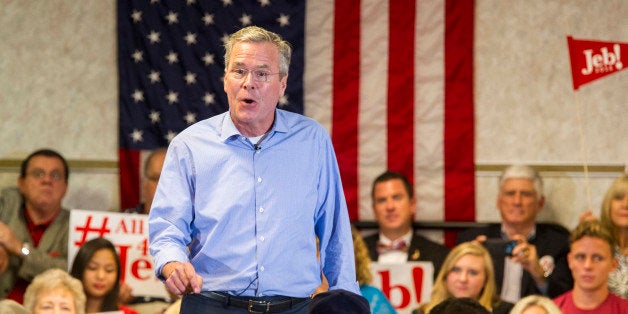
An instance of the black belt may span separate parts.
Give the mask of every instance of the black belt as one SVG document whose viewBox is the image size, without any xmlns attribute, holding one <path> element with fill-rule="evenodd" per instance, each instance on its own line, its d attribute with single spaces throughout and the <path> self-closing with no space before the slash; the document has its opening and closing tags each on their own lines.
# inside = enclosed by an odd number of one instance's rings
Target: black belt
<svg viewBox="0 0 628 314">
<path fill-rule="evenodd" d="M 271 301 L 258 300 L 245 297 L 232 296 L 227 294 L 209 291 L 211 292 L 201 292 L 202 295 L 212 300 L 220 302 L 227 306 L 232 306 L 244 309 L 251 313 L 275 313 L 287 310 L 291 308 L 295 305 L 305 301 L 308 298 L 299 298 L 285 297 L 285 300 Z"/>
</svg>

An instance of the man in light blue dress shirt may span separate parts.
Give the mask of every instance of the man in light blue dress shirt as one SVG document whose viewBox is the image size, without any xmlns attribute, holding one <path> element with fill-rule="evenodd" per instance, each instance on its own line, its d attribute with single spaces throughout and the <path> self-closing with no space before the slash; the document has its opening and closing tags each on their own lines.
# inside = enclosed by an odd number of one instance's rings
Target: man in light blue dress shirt
<svg viewBox="0 0 628 314">
<path fill-rule="evenodd" d="M 184 295 L 180 313 L 240 313 L 244 312 L 285 313 L 305 313 L 315 288 L 321 284 L 321 272 L 326 276 L 331 290 L 341 289 L 360 294 L 356 278 L 350 224 L 336 159 L 329 135 L 323 127 L 312 119 L 276 108 L 279 99 L 285 91 L 291 52 L 289 44 L 274 33 L 252 26 L 233 33 L 226 45 L 224 87 L 229 103 L 229 111 L 192 125 L 173 139 L 169 147 L 149 216 L 150 251 L 154 258 L 156 272 L 172 293 Z M 316 236 L 320 239 L 320 262 L 317 256 Z"/>
</svg>

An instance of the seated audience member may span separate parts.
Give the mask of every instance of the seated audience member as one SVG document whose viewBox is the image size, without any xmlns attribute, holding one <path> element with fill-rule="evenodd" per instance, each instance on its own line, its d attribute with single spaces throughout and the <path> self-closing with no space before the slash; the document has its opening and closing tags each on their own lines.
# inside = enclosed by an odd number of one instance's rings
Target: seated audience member
<svg viewBox="0 0 628 314">
<path fill-rule="evenodd" d="M 50 269 L 38 275 L 37 275 L 28 287 L 24 296 L 24 308 L 33 314 L 56 313 L 68 313 L 85 314 L 85 307 L 86 297 L 83 291 L 82 283 L 77 279 L 69 275 L 65 270 L 59 269 Z"/>
<path fill-rule="evenodd" d="M 143 170 L 144 177 L 141 188 L 142 197 L 143 201 L 134 208 L 126 209 L 122 212 L 129 213 L 149 214 L 150 210 L 157 186 L 160 177 L 166 154 L 168 148 L 157 148 L 150 153 L 146 159 Z"/>
<path fill-rule="evenodd" d="M 513 305 L 510 303 L 501 301 L 496 293 L 495 281 L 492 261 L 489 252 L 480 244 L 473 242 L 465 242 L 454 247 L 447 257 L 433 285 L 430 302 L 420 306 L 417 312 L 425 314 L 431 314 L 436 305 L 450 298 L 468 298 L 478 302 L 488 311 L 492 313 L 508 313 Z"/>
<path fill-rule="evenodd" d="M 102 238 L 95 238 L 86 242 L 80 247 L 72 264 L 70 274 L 81 281 L 87 298 L 86 303 L 86 313 L 94 313 L 110 311 L 121 311 L 126 314 L 137 314 L 137 312 L 125 306 L 119 304 L 119 300 L 118 296 L 120 284 L 120 261 L 114 246 L 109 240 Z"/>
<path fill-rule="evenodd" d="M 317 294 L 313 297 L 311 302 L 308 306 L 308 314 L 367 314 L 371 313 L 368 301 L 362 296 L 346 290 L 338 289 Z"/>
<path fill-rule="evenodd" d="M 405 176 L 397 172 L 387 171 L 375 178 L 372 187 L 372 204 L 375 216 L 379 229 L 379 233 L 364 238 L 372 260 L 381 263 L 394 263 L 399 264 L 408 261 L 429 261 L 433 263 L 436 275 L 450 249 L 413 232 L 413 225 L 414 217 L 416 210 L 416 200 L 413 187 Z"/>
<path fill-rule="evenodd" d="M 448 298 L 438 304 L 432 309 L 430 313 L 435 314 L 489 314 L 492 312 L 489 311 L 477 301 L 473 299 L 469 298 Z"/>
<path fill-rule="evenodd" d="M 352 227 L 352 235 L 355 254 L 356 274 L 357 281 L 360 286 L 360 291 L 363 297 L 367 299 L 372 313 L 384 314 L 389 313 L 396 313 L 396 311 L 382 291 L 375 287 L 370 285 L 373 279 L 373 275 L 371 271 L 371 262 L 367 248 L 358 230 L 354 227 Z"/>
<path fill-rule="evenodd" d="M 568 264 L 574 279 L 573 289 L 557 297 L 554 301 L 563 313 L 569 314 L 574 313 L 596 313 L 613 314 L 628 313 L 628 301 L 621 298 L 612 293 L 607 286 L 608 276 L 617 266 L 617 260 L 613 257 L 614 239 L 609 230 L 605 228 L 597 221 L 583 221 L 572 232 L 570 236 L 570 251 L 568 255 Z"/>
<path fill-rule="evenodd" d="M 27 286 L 35 276 L 51 268 L 67 269 L 67 249 L 69 226 L 69 211 L 62 207 L 62 200 L 67 191 L 69 171 L 66 160 L 58 153 L 49 149 L 41 149 L 32 153 L 22 162 L 19 176 L 17 181 L 18 187 L 3 189 L 0 195 L 0 270 L 5 269 L 0 275 L 0 299 L 11 299 L 21 303 Z"/>
<path fill-rule="evenodd" d="M 613 183 L 607 191 L 603 200 L 601 208 L 601 222 L 604 227 L 611 231 L 611 235 L 615 238 L 614 256 L 618 261 L 618 267 L 609 275 L 608 286 L 613 293 L 625 299 L 628 299 L 628 206 L 628 174 L 624 174 L 613 181 Z M 589 210 L 581 216 L 581 220 L 595 219 L 591 212 Z"/>
<path fill-rule="evenodd" d="M 514 306 L 510 312 L 510 314 L 561 314 L 562 312 L 552 300 L 544 296 L 538 295 L 531 295 L 523 298 L 518 301 Z"/>
<path fill-rule="evenodd" d="M 495 270 L 496 281 L 498 292 L 503 300 L 514 303 L 524 296 L 536 294 L 554 297 L 570 289 L 574 283 L 565 260 L 569 250 L 568 241 L 569 234 L 568 230 L 558 224 L 545 224 L 536 222 L 537 215 L 543 208 L 545 199 L 543 193 L 543 183 L 539 173 L 529 166 L 515 165 L 505 169 L 499 178 L 499 190 L 496 204 L 501 216 L 501 223 L 467 230 L 458 235 L 457 243 L 475 240 L 490 240 L 485 244 L 491 253 Z M 501 247 L 488 246 L 494 240 L 516 241 L 516 245 L 510 252 Z"/>
</svg>

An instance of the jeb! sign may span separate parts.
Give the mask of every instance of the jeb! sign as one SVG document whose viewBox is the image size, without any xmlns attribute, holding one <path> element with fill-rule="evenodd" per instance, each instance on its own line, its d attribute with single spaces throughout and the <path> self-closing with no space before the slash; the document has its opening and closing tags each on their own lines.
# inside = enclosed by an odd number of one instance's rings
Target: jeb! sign
<svg viewBox="0 0 628 314">
<path fill-rule="evenodd" d="M 148 250 L 148 215 L 81 210 L 73 209 L 70 215 L 70 227 L 68 247 L 68 267 L 70 268 L 78 249 L 87 241 L 93 238 L 102 237 L 111 241 L 115 246 L 119 255 L 121 264 L 120 276 L 122 281 L 128 284 L 132 289 L 133 295 L 169 298 L 164 284 L 155 277 L 153 260 Z"/>
<path fill-rule="evenodd" d="M 410 313 L 421 304 L 429 301 L 433 283 L 434 268 L 432 262 L 409 262 L 402 264 L 382 264 L 373 262 L 371 268 L 374 278 L 372 285 L 380 289 L 388 298 L 399 314 Z"/>
<path fill-rule="evenodd" d="M 587 40 L 578 40 L 574 39 L 570 36 L 567 37 L 571 63 L 573 87 L 576 91 L 580 86 L 607 75 L 625 69 L 622 57 L 622 49 L 627 51 L 628 44 L 616 42 L 607 42 Z"/>
</svg>

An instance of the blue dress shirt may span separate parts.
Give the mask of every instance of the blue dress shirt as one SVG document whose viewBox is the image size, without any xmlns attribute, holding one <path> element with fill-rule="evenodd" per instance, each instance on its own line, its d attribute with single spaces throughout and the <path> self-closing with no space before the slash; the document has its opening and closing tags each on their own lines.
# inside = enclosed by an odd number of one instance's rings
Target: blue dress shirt
<svg viewBox="0 0 628 314">
<path fill-rule="evenodd" d="M 273 127 L 257 148 L 239 132 L 227 112 L 199 122 L 189 127 L 174 138 L 169 147 L 149 216 L 150 252 L 154 258 L 156 275 L 160 276 L 164 265 L 171 261 L 190 262 L 203 280 L 202 291 L 224 291 L 234 295 L 253 296 L 268 296 L 281 295 L 295 297 L 308 297 L 321 282 L 321 268 L 329 282 L 330 289 L 343 289 L 360 294 L 355 274 L 354 255 L 348 214 L 335 154 L 328 133 L 320 124 L 305 116 L 276 109 Z M 320 262 L 317 257 L 316 236 L 320 238 Z"/>
</svg>

